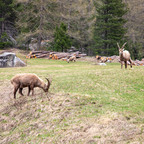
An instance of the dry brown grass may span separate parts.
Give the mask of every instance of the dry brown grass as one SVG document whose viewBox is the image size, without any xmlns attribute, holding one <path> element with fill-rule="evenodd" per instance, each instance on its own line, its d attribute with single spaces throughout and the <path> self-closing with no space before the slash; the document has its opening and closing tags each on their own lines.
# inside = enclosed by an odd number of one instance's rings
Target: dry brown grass
<svg viewBox="0 0 144 144">
<path fill-rule="evenodd" d="M 60 94 L 49 93 L 50 98 L 51 100 L 49 101 L 46 95 L 45 96 L 42 90 L 36 89 L 35 96 L 26 97 L 28 96 L 18 97 L 15 101 L 13 98 L 12 91 L 12 85 L 8 86 L 10 81 L 6 81 L 3 85 L 0 85 L 0 89 L 6 90 L 8 91 L 0 91 L 0 111 L 1 115 L 0 120 L 0 143 L 30 143 L 28 142 L 37 143 L 35 142 L 42 143 L 83 143 L 87 144 L 100 143 L 104 143 L 108 144 L 113 143 L 120 143 L 118 144 L 127 143 L 138 143 L 144 141 L 144 133 L 143 131 L 144 125 L 134 123 L 135 119 L 129 119 L 125 117 L 119 113 L 113 112 L 108 112 L 104 115 L 99 115 L 95 117 L 84 117 L 80 116 L 82 112 L 81 109 L 83 106 L 94 105 L 96 109 L 100 109 L 102 106 L 98 104 L 100 103 L 88 101 L 87 103 L 83 103 L 87 100 L 87 98 L 81 99 L 78 95 Z M 27 89 L 25 89 L 23 94 L 27 94 Z"/>
</svg>

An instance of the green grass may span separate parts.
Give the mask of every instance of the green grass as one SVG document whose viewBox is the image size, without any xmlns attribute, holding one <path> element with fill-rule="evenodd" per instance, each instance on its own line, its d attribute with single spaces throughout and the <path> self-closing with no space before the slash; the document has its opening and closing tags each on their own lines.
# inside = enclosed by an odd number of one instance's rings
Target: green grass
<svg viewBox="0 0 144 144">
<path fill-rule="evenodd" d="M 78 126 L 88 118 L 90 122 L 92 118 L 96 119 L 102 116 L 105 116 L 109 114 L 118 113 L 129 119 L 136 116 L 135 123 L 143 124 L 144 120 L 142 116 L 140 116 L 144 114 L 144 67 L 135 67 L 132 69 L 128 68 L 127 70 L 123 69 L 120 69 L 120 64 L 114 63 L 110 64 L 110 63 L 105 66 L 94 65 L 90 63 L 86 62 L 77 61 L 76 63 L 67 63 L 63 61 L 57 61 L 42 59 L 31 59 L 26 61 L 28 63 L 27 67 L 11 68 L 4 68 L 0 69 L 0 80 L 1 84 L 6 80 L 8 84 L 11 78 L 18 73 L 35 73 L 45 81 L 45 77 L 46 77 L 52 80 L 52 84 L 50 88 L 50 92 L 54 97 L 55 93 L 59 98 L 52 97 L 53 101 L 50 103 L 46 101 L 37 101 L 36 105 L 33 106 L 37 115 L 33 118 L 29 117 L 29 119 L 24 119 L 25 121 L 12 131 L 8 134 L 3 134 L 6 136 L 16 133 L 20 133 L 20 137 L 19 141 L 15 140 L 12 142 L 17 143 L 24 141 L 24 143 L 29 141 L 41 143 L 42 142 L 46 142 L 46 139 L 51 138 L 53 143 L 57 143 L 57 140 L 64 138 L 61 134 L 69 130 L 74 126 Z M 25 129 L 29 127 L 34 127 L 31 124 L 38 122 L 39 118 L 44 125 L 47 125 L 50 121 L 50 124 L 55 126 L 54 130 L 51 126 L 49 131 L 46 131 L 41 128 L 36 136 L 29 136 L 25 133 Z M 103 139 L 103 136 L 96 134 L 92 136 L 95 139 Z M 25 111 L 26 113 L 29 108 L 29 112 L 31 111 L 30 102 Z M 54 108 L 53 112 L 49 111 L 49 104 Z M 63 113 L 69 115 L 61 119 Z M 6 118 L 9 117 L 9 114 L 3 114 Z M 2 123 L 6 123 L 7 121 L 3 119 Z M 61 95 L 66 95 L 62 100 Z M 78 140 L 77 143 L 81 143 L 81 141 Z M 70 100 L 71 104 L 68 104 Z M 65 107 L 61 107 L 62 104 Z"/>
<path fill-rule="evenodd" d="M 104 109 L 104 112 L 106 108 L 109 111 L 129 111 L 137 113 L 137 112 L 144 111 L 144 67 L 134 67 L 133 69 L 121 70 L 119 64 L 108 64 L 107 66 L 103 66 L 93 65 L 86 62 L 67 63 L 62 61 L 57 61 L 41 59 L 32 59 L 28 61 L 28 66 L 20 68 L 4 68 L 0 69 L 0 73 L 1 75 L 0 80 L 2 81 L 6 79 L 10 80 L 15 74 L 20 73 L 35 73 L 43 79 L 46 77 L 52 79 L 52 84 L 50 90 L 53 93 L 68 93 L 83 96 L 91 99 L 103 105 Z"/>
</svg>

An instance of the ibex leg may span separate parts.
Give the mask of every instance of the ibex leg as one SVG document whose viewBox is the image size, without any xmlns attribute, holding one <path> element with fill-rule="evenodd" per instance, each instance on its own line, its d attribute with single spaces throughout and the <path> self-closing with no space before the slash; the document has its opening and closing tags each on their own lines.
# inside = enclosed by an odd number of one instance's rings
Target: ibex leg
<svg viewBox="0 0 144 144">
<path fill-rule="evenodd" d="M 23 88 L 19 88 L 19 92 L 23 97 L 22 89 L 23 91 Z"/>
<path fill-rule="evenodd" d="M 121 70 L 123 67 L 123 62 L 121 60 Z"/>
<path fill-rule="evenodd" d="M 31 84 L 30 88 L 32 91 L 32 96 L 34 96 L 34 86 L 32 85 Z"/>
<path fill-rule="evenodd" d="M 29 96 L 31 89 L 32 88 L 28 87 L 28 95 L 26 96 Z"/>
<path fill-rule="evenodd" d="M 19 87 L 19 85 L 18 85 L 14 87 L 14 99 L 16 99 L 16 94 Z"/>
<path fill-rule="evenodd" d="M 125 61 L 125 67 L 127 70 L 127 61 Z"/>
<path fill-rule="evenodd" d="M 130 64 L 130 65 L 132 69 L 132 60 L 131 59 L 129 60 Z"/>
</svg>

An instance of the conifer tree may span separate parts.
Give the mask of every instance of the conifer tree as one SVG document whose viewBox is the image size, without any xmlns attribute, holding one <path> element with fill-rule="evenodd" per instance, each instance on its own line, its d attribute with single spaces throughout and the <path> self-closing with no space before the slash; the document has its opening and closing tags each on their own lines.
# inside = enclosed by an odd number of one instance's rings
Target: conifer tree
<svg viewBox="0 0 144 144">
<path fill-rule="evenodd" d="M 23 2 L 23 1 L 17 3 L 19 6 L 17 10 L 18 19 L 16 23 L 17 24 L 17 28 L 20 30 L 20 34 L 19 35 L 18 40 L 25 42 L 25 43 L 28 42 L 33 38 L 37 39 L 37 49 L 38 51 L 41 47 L 41 41 L 45 39 L 49 39 L 52 35 L 52 31 L 53 31 L 56 25 L 56 22 L 54 18 L 55 10 L 56 5 L 55 0 L 27 0 Z"/>
<path fill-rule="evenodd" d="M 102 0 L 101 3 L 95 3 L 96 11 L 97 9 L 96 21 L 94 30 L 94 34 L 95 48 L 94 50 L 96 54 L 105 55 L 113 55 L 118 53 L 116 43 L 122 41 L 126 32 L 126 30 L 124 27 L 124 23 L 125 25 L 126 21 L 123 17 L 125 13 L 126 15 L 127 10 L 126 5 L 121 1 L 123 0 Z"/>
<path fill-rule="evenodd" d="M 93 3 L 93 0 L 83 0 L 85 1 L 79 0 L 60 0 L 62 1 L 58 1 L 58 6 L 57 8 L 59 12 L 58 16 L 59 16 L 60 23 L 63 22 L 66 24 L 67 24 L 68 29 L 68 33 L 71 38 L 73 46 L 77 48 L 79 48 L 80 51 L 82 51 L 82 49 L 88 51 L 88 46 L 90 45 L 90 41 L 92 38 L 92 26 L 94 23 L 94 19 L 93 14 L 95 10 Z"/>
<path fill-rule="evenodd" d="M 0 48 L 2 48 L 6 46 L 10 46 L 8 45 L 12 43 L 11 42 L 12 36 L 14 36 L 16 32 L 16 31 L 14 27 L 14 22 L 16 18 L 16 16 L 14 10 L 15 5 L 14 4 L 13 0 L 0 0 Z"/>
<path fill-rule="evenodd" d="M 57 26 L 55 30 L 54 37 L 54 49 L 57 51 L 63 51 L 61 52 L 66 51 L 67 51 L 67 48 L 68 50 L 71 46 L 71 42 L 69 36 L 67 34 L 67 26 L 63 23 L 61 23 L 60 27 Z"/>
</svg>

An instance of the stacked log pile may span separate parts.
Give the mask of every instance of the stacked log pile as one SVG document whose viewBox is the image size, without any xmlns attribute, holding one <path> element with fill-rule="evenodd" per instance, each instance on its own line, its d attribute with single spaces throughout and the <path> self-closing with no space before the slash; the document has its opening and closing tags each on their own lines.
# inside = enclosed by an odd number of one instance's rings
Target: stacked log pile
<svg viewBox="0 0 144 144">
<path fill-rule="evenodd" d="M 83 54 L 78 51 L 76 52 L 70 53 L 62 52 L 58 52 L 44 51 L 33 51 L 29 53 L 26 57 L 26 58 L 30 58 L 28 59 L 33 58 L 45 58 L 55 60 L 60 60 L 60 59 L 65 61 L 71 57 L 72 56 L 76 56 L 76 58 L 79 58 L 87 56 L 85 55 L 87 54 Z"/>
<path fill-rule="evenodd" d="M 49 57 L 50 51 L 33 51 L 29 53 L 26 57 L 26 58 L 30 58 L 28 59 L 33 58 L 45 58 Z"/>
<path fill-rule="evenodd" d="M 114 56 L 109 57 L 103 56 L 98 56 L 97 54 L 96 58 L 96 62 L 97 61 L 101 63 L 109 62 L 114 63 L 120 62 L 120 60 L 119 56 L 114 55 Z M 144 57 L 141 61 L 139 60 L 135 60 L 133 61 L 133 65 L 140 66 L 144 66 Z M 129 61 L 128 64 L 130 64 Z"/>
<path fill-rule="evenodd" d="M 136 60 L 134 61 L 134 65 L 139 66 L 144 66 L 144 58 L 140 61 L 141 60 Z"/>
<path fill-rule="evenodd" d="M 33 51 L 29 53 L 26 57 L 27 58 L 45 58 L 55 60 L 60 60 L 67 61 L 70 57 L 75 56 L 77 57 L 75 58 L 81 58 L 86 56 L 86 54 L 83 54 L 79 52 L 80 51 L 69 53 L 63 52 L 59 52 L 43 51 Z M 108 62 L 115 63 L 120 62 L 119 56 L 116 56 L 116 55 L 108 57 L 104 56 L 98 56 L 97 54 L 96 59 L 96 61 L 102 63 Z M 144 58 L 140 61 L 141 60 L 137 60 L 133 61 L 133 65 L 140 66 L 144 66 Z M 129 62 L 128 63 L 129 65 Z"/>
<path fill-rule="evenodd" d="M 109 62 L 120 62 L 119 56 L 114 55 L 114 56 L 109 57 L 103 56 L 98 56 L 97 54 L 96 59 L 97 61 L 102 63 Z"/>
</svg>

